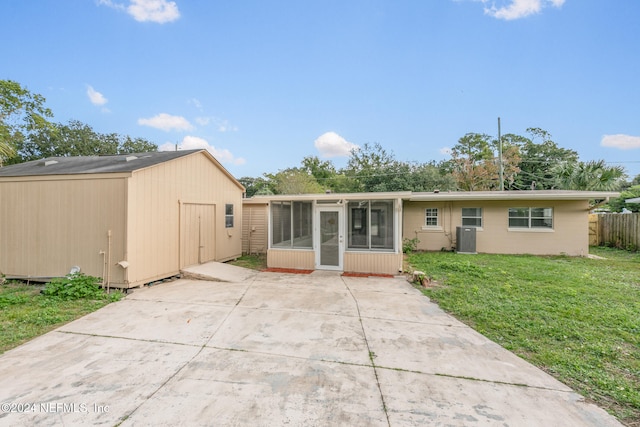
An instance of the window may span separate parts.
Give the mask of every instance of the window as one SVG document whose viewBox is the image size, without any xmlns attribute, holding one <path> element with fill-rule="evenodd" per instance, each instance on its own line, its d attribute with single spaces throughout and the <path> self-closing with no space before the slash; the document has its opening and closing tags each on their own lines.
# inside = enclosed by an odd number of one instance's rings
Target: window
<svg viewBox="0 0 640 427">
<path fill-rule="evenodd" d="M 272 246 L 280 248 L 312 248 L 312 202 L 287 202 L 273 202 L 271 208 Z"/>
<path fill-rule="evenodd" d="M 475 227 L 482 227 L 482 208 L 462 208 L 462 226 Z"/>
<path fill-rule="evenodd" d="M 439 225 L 438 220 L 438 214 L 439 209 L 437 208 L 426 208 L 425 211 L 425 226 L 430 227 L 436 227 Z"/>
<path fill-rule="evenodd" d="M 394 201 L 383 200 L 385 201 L 366 201 L 350 202 L 348 205 L 348 248 L 360 250 L 394 250 Z"/>
<path fill-rule="evenodd" d="M 226 204 L 225 207 L 225 227 L 228 228 L 233 228 L 234 226 L 234 205 L 232 204 Z"/>
<path fill-rule="evenodd" d="M 534 228 L 553 229 L 553 208 L 544 208 L 534 207 L 532 208 L 509 208 L 509 228 L 527 228 L 531 229 Z"/>
</svg>

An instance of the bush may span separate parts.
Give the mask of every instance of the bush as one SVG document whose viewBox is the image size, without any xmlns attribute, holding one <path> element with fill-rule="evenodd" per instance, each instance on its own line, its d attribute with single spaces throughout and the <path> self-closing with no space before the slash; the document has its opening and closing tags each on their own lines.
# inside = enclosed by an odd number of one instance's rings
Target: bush
<svg viewBox="0 0 640 427">
<path fill-rule="evenodd" d="M 100 279 L 96 277 L 86 275 L 82 273 L 74 273 L 62 278 L 56 278 L 47 283 L 42 292 L 45 296 L 55 297 L 66 300 L 87 299 L 103 299 L 108 296 L 100 286 Z"/>
<path fill-rule="evenodd" d="M 419 242 L 419 240 L 417 237 L 412 239 L 404 238 L 403 241 L 403 253 L 407 253 L 408 254 L 413 252 L 417 250 L 417 246 Z"/>
</svg>

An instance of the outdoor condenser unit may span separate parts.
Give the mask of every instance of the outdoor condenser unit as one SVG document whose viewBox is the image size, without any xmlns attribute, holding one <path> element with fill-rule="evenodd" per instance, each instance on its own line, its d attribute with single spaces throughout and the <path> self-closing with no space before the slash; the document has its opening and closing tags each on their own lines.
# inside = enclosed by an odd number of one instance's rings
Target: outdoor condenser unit
<svg viewBox="0 0 640 427">
<path fill-rule="evenodd" d="M 457 253 L 470 254 L 476 254 L 476 227 L 462 227 L 458 226 L 456 230 L 456 239 Z"/>
</svg>

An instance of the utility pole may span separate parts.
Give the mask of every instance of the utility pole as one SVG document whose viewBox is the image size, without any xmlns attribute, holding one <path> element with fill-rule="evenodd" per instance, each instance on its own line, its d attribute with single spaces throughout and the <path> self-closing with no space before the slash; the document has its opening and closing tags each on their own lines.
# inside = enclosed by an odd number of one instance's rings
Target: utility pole
<svg viewBox="0 0 640 427">
<path fill-rule="evenodd" d="M 501 133 L 501 128 L 500 117 L 498 117 L 498 132 L 499 154 L 499 177 L 500 183 L 499 187 L 500 191 L 504 191 L 504 185 L 503 158 L 502 146 Z"/>
</svg>

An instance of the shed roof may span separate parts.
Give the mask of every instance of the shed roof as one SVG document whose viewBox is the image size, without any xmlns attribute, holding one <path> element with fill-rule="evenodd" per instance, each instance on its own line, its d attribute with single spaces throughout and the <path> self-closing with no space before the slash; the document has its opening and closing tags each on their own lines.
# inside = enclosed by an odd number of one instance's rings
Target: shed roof
<svg viewBox="0 0 640 427">
<path fill-rule="evenodd" d="M 53 157 L 7 166 L 0 168 L 0 177 L 22 177 L 31 176 L 64 175 L 131 172 L 192 154 L 201 150 L 185 150 L 183 151 L 173 151 L 138 153 L 115 155 L 60 157 Z"/>
</svg>

